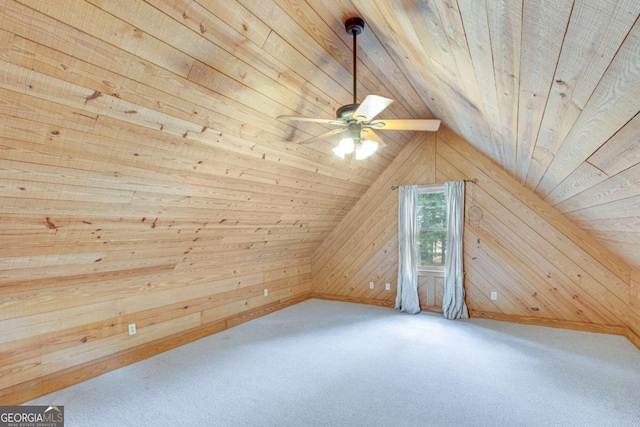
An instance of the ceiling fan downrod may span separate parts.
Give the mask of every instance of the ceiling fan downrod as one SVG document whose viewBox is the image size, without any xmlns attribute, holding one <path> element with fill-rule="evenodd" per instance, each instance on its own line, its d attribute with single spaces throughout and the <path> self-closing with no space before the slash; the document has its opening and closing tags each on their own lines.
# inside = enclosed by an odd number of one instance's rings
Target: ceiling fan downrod
<svg viewBox="0 0 640 427">
<path fill-rule="evenodd" d="M 357 36 L 364 31 L 364 20 L 358 16 L 347 19 L 344 24 L 346 32 L 353 37 L 353 103 L 339 107 L 336 112 L 336 119 L 327 120 L 285 115 L 278 116 L 278 118 L 297 121 L 321 123 L 338 126 L 338 128 L 299 142 L 299 144 L 307 144 L 312 142 L 348 132 L 349 137 L 342 139 L 334 151 L 341 158 L 355 151 L 355 160 L 361 160 L 373 154 L 379 146 L 384 147 L 384 143 L 377 135 L 375 131 L 380 130 L 403 130 L 436 131 L 440 124 L 440 120 L 416 119 L 406 119 L 374 120 L 374 118 L 391 104 L 393 100 L 382 96 L 370 94 L 359 104 L 357 98 Z"/>
<path fill-rule="evenodd" d="M 354 17 L 346 20 L 345 24 L 345 28 L 347 33 L 353 36 L 353 101 L 353 105 L 357 105 L 357 36 L 363 32 L 364 28 L 364 20 L 358 17 Z"/>
</svg>

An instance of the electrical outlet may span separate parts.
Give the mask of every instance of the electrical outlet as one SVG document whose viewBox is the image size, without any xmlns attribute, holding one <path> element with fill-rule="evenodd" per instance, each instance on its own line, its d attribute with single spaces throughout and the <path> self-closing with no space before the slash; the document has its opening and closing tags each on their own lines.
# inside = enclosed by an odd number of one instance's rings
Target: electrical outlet
<svg viewBox="0 0 640 427">
<path fill-rule="evenodd" d="M 264 296 L 267 297 L 269 292 L 268 293 L 268 289 L 266 287 L 264 290 Z"/>
<path fill-rule="evenodd" d="M 385 286 L 385 290 L 389 291 L 391 288 L 390 283 L 386 283 Z"/>
<path fill-rule="evenodd" d="M 491 294 L 491 300 L 497 300 L 497 293 L 496 291 L 492 291 Z"/>
<path fill-rule="evenodd" d="M 369 284 L 369 288 L 372 289 L 374 289 L 374 282 L 370 282 Z"/>
<path fill-rule="evenodd" d="M 136 330 L 136 324 L 134 323 L 128 325 L 128 331 L 129 335 L 135 335 L 137 331 Z"/>
</svg>

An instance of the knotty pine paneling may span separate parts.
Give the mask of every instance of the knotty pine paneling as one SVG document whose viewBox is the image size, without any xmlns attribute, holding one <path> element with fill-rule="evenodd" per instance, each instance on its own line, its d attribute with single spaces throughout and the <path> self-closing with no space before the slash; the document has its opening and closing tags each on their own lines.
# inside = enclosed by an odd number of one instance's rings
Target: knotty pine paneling
<svg viewBox="0 0 640 427">
<path fill-rule="evenodd" d="M 468 213 L 464 241 L 467 300 L 470 310 L 477 315 L 575 327 L 581 324 L 616 332 L 624 331 L 630 323 L 631 298 L 630 271 L 628 267 L 564 217 L 552 207 L 451 131 L 444 127 L 419 148 L 409 145 L 398 157 L 389 169 L 368 191 L 313 255 L 314 294 L 329 297 L 377 303 L 393 301 L 396 295 L 368 289 L 369 281 L 379 282 L 379 274 L 375 267 L 397 274 L 397 193 L 390 195 L 390 183 L 414 184 L 472 178 L 478 178 L 478 184 L 466 183 L 466 208 L 473 207 L 473 216 Z M 435 299 L 421 286 L 422 302 Z M 499 292 L 497 301 L 490 300 L 491 291 Z M 389 213 L 385 216 L 380 213 L 380 207 L 388 207 Z M 420 164 L 409 162 L 419 156 Z M 383 205 L 390 197 L 394 202 Z M 421 285 L 428 281 L 421 277 Z"/>
<path fill-rule="evenodd" d="M 573 7 L 573 0 L 538 0 L 523 2 L 523 8 L 521 62 L 521 70 L 527 71 L 520 74 L 518 122 L 517 159 L 516 174 L 523 183 L 526 179 L 538 136 L 538 132 L 543 119 L 545 108 L 551 89 L 556 68 L 567 26 Z"/>
<path fill-rule="evenodd" d="M 600 101 L 591 96 L 597 88 L 612 97 L 612 92 L 603 84 L 605 70 L 610 77 L 621 76 L 617 73 L 610 73 L 608 68 L 637 18 L 638 4 L 632 1 L 623 1 L 616 4 L 579 2 L 574 3 L 566 30 L 546 106 L 527 176 L 527 183 L 530 188 L 542 187 L 541 193 L 546 196 L 562 179 L 552 181 L 549 176 L 554 176 L 562 169 L 546 175 L 561 160 L 568 161 L 564 158 L 567 154 L 580 164 L 581 157 L 579 151 L 583 150 L 581 142 L 586 134 L 580 132 L 585 123 L 575 123 L 580 119 L 593 120 L 588 113 L 592 106 L 602 112 L 606 109 Z M 593 143 L 603 144 L 611 134 L 603 140 L 599 134 L 593 136 Z M 627 89 L 614 92 L 620 97 L 630 93 Z M 569 173 L 574 170 L 567 167 L 564 171 Z M 608 99 L 604 102 L 612 101 L 614 105 L 617 100 Z M 547 186 L 547 181 L 554 183 Z M 631 78 L 627 83 L 632 84 Z"/>
<path fill-rule="evenodd" d="M 72 369 L 96 370 L 93 364 L 183 333 L 205 334 L 220 322 L 230 326 L 289 301 L 299 301 L 311 295 L 311 254 L 389 163 L 407 137 L 390 135 L 389 148 L 365 163 L 346 164 L 333 156 L 326 142 L 313 147 L 294 145 L 284 139 L 293 127 L 272 118 L 277 114 L 311 112 L 330 116 L 336 103 L 313 85 L 301 95 L 296 89 L 305 84 L 300 75 L 288 74 L 285 66 L 253 44 L 246 45 L 239 59 L 218 46 L 229 41 L 243 45 L 243 35 L 208 32 L 206 38 L 191 30 L 174 46 L 166 42 L 182 29 L 168 8 L 168 16 L 148 3 L 124 3 L 128 17 L 83 1 L 55 5 L 39 1 L 8 2 L 3 6 L 0 33 L 0 200 L 0 346 L 0 403 L 17 389 L 31 385 L 30 399 L 46 391 L 38 387 Z M 134 13 L 147 10 L 157 26 L 141 29 L 145 19 Z M 127 324 L 135 322 L 139 332 L 131 338 L 126 334 Z M 261 31 L 251 41 L 263 43 L 269 31 Z M 326 128 L 313 126 L 304 129 L 324 132 Z M 271 88 L 262 95 L 256 88 Z M 247 70 L 245 60 L 255 63 Z M 299 106 L 310 99 L 313 105 Z"/>
<path fill-rule="evenodd" d="M 572 126 L 555 154 L 536 189 L 538 193 L 544 196 L 549 194 L 577 168 L 639 113 L 640 107 L 638 83 L 640 82 L 640 69 L 637 65 L 640 58 L 640 25 L 637 25 L 638 11 L 635 15 L 626 9 L 621 15 L 627 23 L 635 21 L 634 27 L 627 33 L 625 29 L 617 37 L 624 37 L 623 42 L 602 78 L 598 78 L 597 86 L 589 96 L 588 101 L 579 111 L 579 115 L 573 123 L 567 116 L 562 118 Z M 629 2 L 628 5 L 615 4 L 616 15 L 627 6 L 632 10 L 640 11 L 640 7 L 637 2 Z M 578 105 L 582 105 L 581 101 L 573 100 Z M 606 28 L 614 29 L 613 25 Z M 614 44 L 618 44 L 617 39 Z"/>
<path fill-rule="evenodd" d="M 37 395 L 46 394 L 136 362 L 204 337 L 300 302 L 308 298 L 306 294 L 301 295 L 270 303 L 223 320 L 213 322 L 200 327 L 194 328 L 136 346 L 126 350 L 107 356 L 42 377 L 19 384 L 3 390 L 1 396 L 3 404 L 19 404 L 32 399 Z"/>
<path fill-rule="evenodd" d="M 337 296 L 349 299 L 387 302 L 394 301 L 397 279 L 397 191 L 391 189 L 392 186 L 429 182 L 435 175 L 434 164 L 435 142 L 433 133 L 422 133 L 417 136 L 399 155 L 322 243 L 313 256 L 312 267 L 314 282 L 314 295 L 319 296 Z M 384 291 L 384 285 L 388 282 L 392 284 L 391 291 Z M 369 289 L 369 282 L 374 282 L 375 286 L 373 290 Z"/>
<path fill-rule="evenodd" d="M 478 311 L 543 319 L 548 316 L 605 324 L 637 318 L 617 303 L 637 296 L 622 258 L 637 270 L 638 206 L 638 38 L 640 3 L 634 0 L 595 4 L 534 0 L 505 9 L 495 0 L 420 3 L 380 1 L 366 7 L 349 0 L 298 1 L 210 0 L 84 1 L 5 0 L 0 9 L 0 290 L 1 380 L 15 396 L 40 385 L 69 383 L 65 373 L 79 377 L 136 357 L 184 340 L 169 337 L 198 337 L 309 296 L 312 277 L 316 292 L 390 305 L 394 292 L 384 291 L 384 282 L 395 284 L 396 195 L 390 185 L 440 180 L 449 176 L 492 176 L 478 185 L 477 202 L 494 209 L 465 240 L 486 263 L 468 266 L 468 293 Z M 437 152 L 433 135 L 414 136 L 412 132 L 383 132 L 387 147 L 363 163 L 336 159 L 327 140 L 304 146 L 292 143 L 329 130 L 319 123 L 290 123 L 276 119 L 283 113 L 331 119 L 337 107 L 352 101 L 352 44 L 342 25 L 345 17 L 359 14 L 367 21 L 357 57 L 359 101 L 372 92 L 396 100 L 380 118 L 438 118 L 467 140 L 564 212 L 564 216 L 508 179 L 470 147 L 449 142 Z M 127 322 L 140 322 L 140 335 L 125 336 Z M 506 295 L 494 303 L 485 293 L 494 286 Z M 541 246 L 545 251 L 518 251 L 518 245 Z M 266 300 L 260 291 L 267 286 L 275 288 Z M 566 223 L 568 217 L 583 230 Z"/>
<path fill-rule="evenodd" d="M 618 214 L 623 204 L 638 196 L 638 187 L 626 171 L 639 163 L 638 51 L 640 2 L 623 0 L 614 3 L 537 0 L 505 5 L 500 0 L 408 1 L 401 7 L 389 0 L 363 5 L 351 0 L 324 0 L 311 3 L 288 0 L 255 1 L 251 0 L 141 0 L 127 1 L 71 0 L 58 5 L 44 0 L 8 0 L 3 3 L 0 24 L 0 111 L 8 117 L 26 119 L 26 130 L 37 121 L 108 138 L 120 134 L 143 144 L 150 139 L 175 144 L 193 147 L 193 140 L 217 148 L 218 168 L 175 160 L 177 165 L 211 173 L 229 186 L 262 184 L 260 192 L 275 185 L 291 187 L 280 195 L 286 198 L 293 189 L 349 197 L 351 207 L 410 140 L 411 132 L 384 132 L 387 148 L 366 162 L 347 164 L 333 157 L 331 143 L 322 141 L 306 147 L 290 143 L 328 130 L 318 123 L 289 123 L 275 118 L 282 113 L 331 118 L 338 106 L 352 101 L 352 41 L 343 28 L 344 18 L 360 14 L 366 22 L 366 30 L 359 38 L 357 86 L 360 100 L 370 92 L 395 99 L 382 118 L 437 118 L 528 186 L 578 222 Z M 601 244 L 638 270 L 640 259 L 628 255 L 638 239 L 630 243 L 613 228 L 598 231 L 589 223 L 587 229 Z M 137 144 L 135 152 L 114 150 L 123 164 L 144 148 Z M 631 214 L 619 220 L 637 235 L 639 229 Z M 41 192 L 48 192 L 52 186 L 41 185 Z M 586 207 L 568 211 L 577 203 Z M 33 152 L 24 161 L 35 161 Z M 597 195 L 599 204 L 589 205 Z"/>
<path fill-rule="evenodd" d="M 504 298 L 515 304 L 519 311 L 507 313 L 525 316 L 538 316 L 550 319 L 619 326 L 627 325 L 629 268 L 612 254 L 606 252 L 591 238 L 530 191 L 524 188 L 496 165 L 450 131 L 445 128 L 437 134 L 437 155 L 436 164 L 439 180 L 458 179 L 465 177 L 479 178 L 478 185 L 467 184 L 467 206 L 477 206 L 483 214 L 479 220 L 468 218 L 466 239 L 468 252 L 465 258 L 466 267 L 477 271 L 482 263 L 487 286 L 499 284 L 503 287 L 497 303 Z M 508 271 L 507 267 L 512 269 L 512 277 L 506 280 L 491 276 Z M 483 289 L 483 294 L 488 295 L 492 289 Z"/>
</svg>

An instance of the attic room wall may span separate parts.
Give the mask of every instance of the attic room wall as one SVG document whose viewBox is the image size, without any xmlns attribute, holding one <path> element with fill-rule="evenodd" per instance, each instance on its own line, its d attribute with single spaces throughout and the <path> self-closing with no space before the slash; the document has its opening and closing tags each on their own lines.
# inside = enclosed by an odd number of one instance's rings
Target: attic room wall
<svg viewBox="0 0 640 427">
<path fill-rule="evenodd" d="M 337 101 L 320 93 L 350 94 L 328 77 L 319 89 L 304 82 L 281 59 L 305 75 L 316 69 L 309 61 L 289 53 L 294 48 L 237 2 L 209 8 L 231 19 L 228 25 L 194 1 L 189 20 L 177 2 L 155 2 L 165 13 L 148 2 L 52 2 L 5 0 L 0 8 L 0 337 L 0 404 L 18 403 L 310 297 L 310 256 L 323 239 L 406 143 L 402 134 L 389 138 L 387 153 L 347 170 L 322 142 L 314 147 L 292 144 L 287 138 L 301 139 L 326 128 L 314 125 L 295 128 L 273 118 L 280 114 L 333 115 Z M 325 51 L 304 32 L 292 30 L 296 42 L 305 42 L 306 51 L 318 56 Z M 138 334 L 127 336 L 127 324 L 136 322 Z M 404 117 L 408 114 L 398 102 L 392 109 Z M 240 59 L 219 46 L 231 45 Z M 280 13 L 279 23 L 293 22 Z M 264 12 L 277 12 L 272 4 Z"/>
<path fill-rule="evenodd" d="M 631 321 L 630 298 L 630 269 L 539 197 L 524 187 L 498 166 L 450 130 L 443 127 L 436 133 L 434 152 L 435 168 L 433 180 L 437 182 L 478 177 L 478 184 L 468 183 L 466 187 L 466 207 L 476 206 L 475 213 L 482 212 L 482 218 L 472 221 L 468 215 L 464 240 L 467 301 L 472 315 L 498 319 L 625 334 Z M 413 155 L 425 151 L 414 145 L 421 140 L 417 139 L 403 151 L 389 169 L 371 188 L 313 255 L 314 296 L 392 306 L 395 295 L 397 268 L 397 201 L 397 192 L 390 192 L 390 185 L 431 182 L 429 175 L 424 173 L 425 164 L 408 162 L 421 157 L 422 163 L 431 163 L 423 157 Z M 368 289 L 368 281 L 393 283 L 392 292 L 386 292 L 377 286 L 373 292 Z M 499 292 L 497 301 L 490 300 L 491 290 Z"/>
<path fill-rule="evenodd" d="M 212 217 L 212 210 L 202 211 L 198 205 L 215 203 L 197 184 L 185 182 L 181 165 L 196 158 L 211 158 L 205 147 L 191 147 L 188 154 L 161 147 L 162 143 L 150 139 L 139 145 L 124 134 L 119 141 L 92 136 L 52 123 L 31 123 L 27 132 L 8 138 L 5 131 L 0 143 L 11 160 L 2 164 L 15 178 L 2 188 L 0 208 L 0 378 L 0 404 L 19 403 L 73 382 L 134 361 L 308 298 L 311 290 L 310 249 L 318 237 L 304 227 L 277 225 L 283 213 L 263 202 L 234 202 L 235 210 L 230 210 L 220 199 L 220 217 Z M 141 160 L 127 161 L 113 146 L 128 141 L 126 150 L 139 151 Z M 137 334 L 129 337 L 126 325 L 137 324 Z M 15 131 L 19 126 L 3 116 L 2 121 Z M 156 163 L 163 157 L 173 159 L 160 166 Z M 121 172 L 114 177 L 109 169 Z"/>
<path fill-rule="evenodd" d="M 314 295 L 323 298 L 333 298 L 384 305 L 392 305 L 395 298 L 397 267 L 397 192 L 392 190 L 391 186 L 404 185 L 415 183 L 433 182 L 435 175 L 434 163 L 428 159 L 434 159 L 435 149 L 435 135 L 431 133 L 423 133 L 415 137 L 411 142 L 398 156 L 323 242 L 315 253 L 313 259 Z M 386 282 L 393 284 L 390 291 L 383 290 Z M 369 289 L 370 281 L 374 282 L 374 290 Z"/>
<path fill-rule="evenodd" d="M 256 226 L 250 229 L 209 222 L 210 218 L 178 218 L 163 212 L 158 220 L 153 208 L 119 206 L 115 199 L 108 203 L 96 201 L 110 190 L 98 187 L 85 187 L 84 201 L 49 199 L 42 192 L 38 200 L 2 198 L 2 246 L 0 291 L 0 404 L 15 404 L 136 361 L 306 299 L 311 295 L 310 257 L 305 252 L 305 243 L 294 243 L 295 235 L 273 229 L 273 244 L 267 244 L 266 235 L 256 234 Z M 47 184 L 30 181 L 19 184 L 30 190 Z M 136 322 L 137 334 L 129 337 L 126 326 Z M 35 176 L 46 167 L 31 168 Z M 188 234 L 188 243 L 181 240 Z"/>
<path fill-rule="evenodd" d="M 310 256 L 343 208 L 333 208 L 347 198 L 300 189 L 305 183 L 301 169 L 290 168 L 287 173 L 298 177 L 295 184 L 270 168 L 288 169 L 271 160 L 256 164 L 252 156 L 264 156 L 259 149 L 251 156 L 220 150 L 207 143 L 121 121 L 7 89 L 12 84 L 17 89 L 31 78 L 35 88 L 57 84 L 71 91 L 72 85 L 23 69 L 19 83 L 4 74 L 0 91 L 0 179 L 0 405 L 20 403 L 29 399 L 308 298 L 311 291 Z M 269 185 L 257 170 L 283 181 L 282 185 Z M 22 52 L 43 51 L 22 40 Z M 127 324 L 136 322 L 137 335 L 127 335 Z M 224 161 L 254 166 L 235 168 Z M 231 179 L 229 169 L 236 170 L 241 178 Z M 3 71 L 18 69 L 3 62 Z"/>
</svg>

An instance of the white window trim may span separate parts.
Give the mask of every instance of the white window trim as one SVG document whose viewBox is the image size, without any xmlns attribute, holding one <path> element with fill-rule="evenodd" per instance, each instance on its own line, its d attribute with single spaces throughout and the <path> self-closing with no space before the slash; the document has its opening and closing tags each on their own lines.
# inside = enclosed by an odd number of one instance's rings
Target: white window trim
<svg viewBox="0 0 640 427">
<path fill-rule="evenodd" d="M 418 276 L 427 276 L 431 275 L 435 273 L 440 274 L 444 274 L 445 270 L 445 266 L 434 266 L 432 267 L 418 267 L 417 272 Z"/>
</svg>

